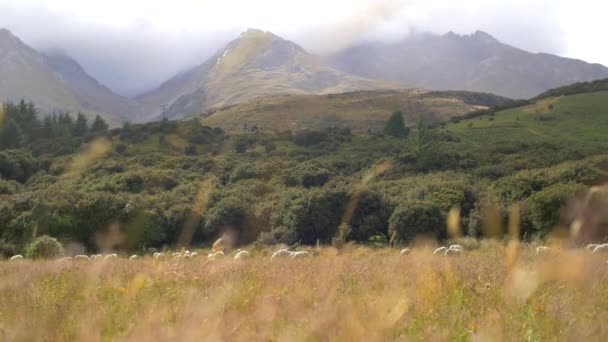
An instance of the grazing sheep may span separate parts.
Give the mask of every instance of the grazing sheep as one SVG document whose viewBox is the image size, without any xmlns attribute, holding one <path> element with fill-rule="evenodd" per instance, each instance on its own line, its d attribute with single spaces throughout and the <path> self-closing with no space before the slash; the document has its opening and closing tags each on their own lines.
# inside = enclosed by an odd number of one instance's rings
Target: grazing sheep
<svg viewBox="0 0 608 342">
<path fill-rule="evenodd" d="M 84 255 L 76 255 L 74 258 L 75 261 L 89 261 L 92 260 L 88 257 L 90 256 Z"/>
<path fill-rule="evenodd" d="M 208 260 L 215 260 L 226 257 L 225 256 L 225 253 L 222 251 L 217 251 L 208 255 Z"/>
<path fill-rule="evenodd" d="M 550 248 L 545 246 L 538 246 L 536 249 L 536 253 L 537 255 L 546 253 L 550 251 Z"/>
<path fill-rule="evenodd" d="M 440 247 L 438 248 L 433 251 L 433 255 L 437 255 L 444 254 L 447 249 L 447 247 Z"/>
<path fill-rule="evenodd" d="M 173 259 L 174 258 L 177 257 L 181 257 L 182 255 L 182 253 L 176 252 L 172 254 Z"/>
<path fill-rule="evenodd" d="M 153 254 L 153 258 L 158 260 L 158 259 L 166 257 L 165 256 L 165 254 L 159 252 L 156 252 Z"/>
<path fill-rule="evenodd" d="M 462 245 L 454 244 L 450 246 L 449 249 L 454 250 L 461 250 L 463 251 L 464 249 Z"/>
<path fill-rule="evenodd" d="M 235 254 L 234 259 L 235 260 L 240 260 L 249 258 L 251 256 L 249 251 L 244 250 L 240 250 Z"/>
<path fill-rule="evenodd" d="M 310 253 L 307 251 L 299 251 L 295 252 L 291 252 L 291 259 L 297 258 L 306 257 L 310 256 Z"/>
<path fill-rule="evenodd" d="M 69 257 L 63 257 L 59 259 L 57 259 L 57 262 L 61 262 L 70 261 L 74 258 L 67 256 Z"/>
<path fill-rule="evenodd" d="M 105 256 L 104 259 L 105 260 L 113 259 L 117 259 L 118 258 L 117 254 L 109 254 Z"/>
<path fill-rule="evenodd" d="M 405 248 L 400 251 L 400 256 L 407 255 L 409 255 L 411 252 L 410 248 Z"/>
<path fill-rule="evenodd" d="M 22 255 L 15 255 L 11 257 L 10 260 L 11 261 L 19 261 L 24 259 Z"/>
<path fill-rule="evenodd" d="M 192 258 L 197 257 L 200 255 L 196 252 L 192 252 L 191 254 L 190 252 L 190 257 Z"/>
<path fill-rule="evenodd" d="M 282 249 L 275 252 L 271 255 L 271 261 L 273 261 L 276 259 L 288 257 L 291 257 L 293 252 L 292 252 L 287 249 Z"/>
<path fill-rule="evenodd" d="M 601 245 L 597 244 L 589 244 L 586 246 L 586 250 L 590 251 L 588 252 L 593 252 L 593 250 L 597 247 Z"/>
<path fill-rule="evenodd" d="M 134 260 L 138 258 L 138 255 L 134 255 L 130 256 L 128 260 Z"/>
<path fill-rule="evenodd" d="M 602 244 L 597 246 L 594 248 L 592 253 L 595 254 L 597 253 L 608 252 L 608 243 L 604 244 Z"/>
<path fill-rule="evenodd" d="M 451 248 L 446 249 L 444 253 L 444 256 L 457 256 L 462 255 L 463 251 L 463 249 L 453 248 L 449 247 Z"/>
</svg>

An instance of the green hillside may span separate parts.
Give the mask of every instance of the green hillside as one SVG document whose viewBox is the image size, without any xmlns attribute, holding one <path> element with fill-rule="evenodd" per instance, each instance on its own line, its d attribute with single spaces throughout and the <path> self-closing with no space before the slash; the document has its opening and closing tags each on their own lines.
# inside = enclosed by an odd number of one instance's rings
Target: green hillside
<svg viewBox="0 0 608 342">
<path fill-rule="evenodd" d="M 572 195 L 607 180 L 608 152 L 608 92 L 597 92 L 543 99 L 534 103 L 468 119 L 456 119 L 433 128 L 423 122 L 409 122 L 411 129 L 406 139 L 391 138 L 380 133 L 360 134 L 343 127 L 312 130 L 273 131 L 248 129 L 246 133 L 232 133 L 202 125 L 198 120 L 130 125 L 118 130 L 90 132 L 83 136 L 61 135 L 49 140 L 31 133 L 20 146 L 0 150 L 0 247 L 6 255 L 22 250 L 34 235 L 49 234 L 65 242 L 75 242 L 92 251 L 111 248 L 134 250 L 184 243 L 207 245 L 228 227 L 237 231 L 240 243 L 294 243 L 330 243 L 342 223 L 349 228 L 343 232 L 349 241 L 382 243 L 391 239 L 407 243 L 417 234 L 430 234 L 442 238 L 448 236 L 442 223 L 451 207 L 459 206 L 463 233 L 473 236 L 482 234 L 482 218 L 489 209 L 505 210 L 517 202 L 522 210 L 521 235 L 527 238 L 547 235 L 555 225 L 570 223 L 559 213 Z M 425 113 L 409 112 L 408 119 Z M 411 219 L 424 216 L 412 227 Z"/>
<path fill-rule="evenodd" d="M 358 132 L 381 131 L 393 110 L 401 110 L 405 116 L 405 120 L 408 125 L 414 125 L 419 116 L 424 115 L 430 123 L 442 122 L 482 108 L 508 103 L 509 99 L 489 94 L 468 92 L 438 92 L 415 90 L 374 90 L 325 95 L 286 95 L 263 97 L 237 105 L 212 110 L 203 115 L 203 123 L 212 126 L 218 126 L 229 132 L 242 132 L 244 126 L 255 126 L 264 130 L 279 130 L 322 129 L 330 127 L 347 127 Z"/>
</svg>

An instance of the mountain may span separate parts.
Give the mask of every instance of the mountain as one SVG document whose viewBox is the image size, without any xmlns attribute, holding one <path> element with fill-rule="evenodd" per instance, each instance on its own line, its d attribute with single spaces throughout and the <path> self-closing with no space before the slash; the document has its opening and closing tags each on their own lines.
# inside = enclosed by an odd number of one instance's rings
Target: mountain
<svg viewBox="0 0 608 342">
<path fill-rule="evenodd" d="M 391 83 L 371 80 L 351 75 L 328 66 L 321 58 L 312 55 L 296 44 L 265 31 L 250 29 L 231 42 L 204 63 L 167 81 L 157 89 L 136 98 L 146 106 L 147 111 L 157 116 L 163 115 L 170 118 L 178 118 L 201 113 L 207 109 L 214 107 L 235 104 L 261 96 L 281 94 L 315 94 L 334 93 L 366 89 L 395 88 L 404 86 L 398 82 Z"/>
<path fill-rule="evenodd" d="M 598 64 L 590 64 L 582 61 L 560 57 L 544 53 L 532 53 L 504 44 L 485 32 L 478 31 L 471 35 L 459 35 L 451 32 L 444 35 L 425 33 L 415 34 L 395 43 L 366 42 L 349 48 L 334 55 L 329 58 L 331 65 L 342 71 L 368 78 L 407 83 L 420 87 L 440 90 L 455 89 L 488 92 L 513 98 L 531 98 L 549 89 L 573 83 L 608 77 L 608 68 Z"/>
<path fill-rule="evenodd" d="M 61 54 L 50 54 L 45 56 L 46 62 L 53 70 L 61 81 L 69 87 L 77 98 L 79 104 L 87 111 L 117 114 L 122 117 L 136 119 L 143 115 L 143 107 L 135 101 L 125 97 L 120 96 L 114 93 L 108 88 L 102 85 L 85 71 L 76 61 L 65 55 Z"/>
<path fill-rule="evenodd" d="M 78 63 L 68 57 L 56 55 L 48 56 L 42 54 L 27 45 L 9 31 L 5 29 L 0 29 L 0 101 L 11 101 L 16 102 L 22 99 L 33 101 L 43 114 L 55 111 L 82 112 L 91 117 L 98 114 L 102 116 L 112 124 L 116 125 L 126 118 L 141 113 L 141 107 L 133 101 L 115 94 L 88 75 Z"/>
<path fill-rule="evenodd" d="M 447 92 L 415 90 L 372 90 L 326 95 L 278 95 L 259 98 L 236 105 L 213 109 L 203 114 L 203 124 L 221 128 L 229 132 L 242 132 L 244 127 L 260 129 L 266 131 L 295 131 L 303 129 L 321 129 L 331 127 L 348 127 L 355 132 L 381 131 L 392 112 L 400 109 L 403 113 L 406 125 L 414 126 L 421 115 L 430 123 L 445 122 L 452 118 L 476 111 L 513 102 L 509 99 L 489 94 L 479 93 L 445 91 Z"/>
</svg>

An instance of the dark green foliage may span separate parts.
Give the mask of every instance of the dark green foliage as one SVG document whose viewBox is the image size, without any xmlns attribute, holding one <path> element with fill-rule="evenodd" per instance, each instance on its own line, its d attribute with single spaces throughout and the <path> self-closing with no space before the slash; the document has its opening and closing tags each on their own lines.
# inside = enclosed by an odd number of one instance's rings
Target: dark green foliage
<svg viewBox="0 0 608 342">
<path fill-rule="evenodd" d="M 26 249 L 26 257 L 30 258 L 39 259 L 46 259 L 55 258 L 62 255 L 63 251 L 63 248 L 60 242 L 50 236 L 44 235 L 34 240 Z"/>
<path fill-rule="evenodd" d="M 419 235 L 427 235 L 435 237 L 445 237 L 445 219 L 439 206 L 433 202 L 425 201 L 414 201 L 409 203 L 403 203 L 396 208 L 389 219 L 389 235 L 399 241 L 410 242 Z"/>
<path fill-rule="evenodd" d="M 324 186 L 333 176 L 333 173 L 325 168 L 310 162 L 306 162 L 298 165 L 292 171 L 288 173 L 286 184 L 290 186 L 301 186 L 307 188 Z"/>
<path fill-rule="evenodd" d="M 572 183 L 558 183 L 542 190 L 532 195 L 527 201 L 529 218 L 537 234 L 544 235 L 557 226 L 560 221 L 560 216 L 568 200 L 572 199 L 577 192 L 582 192 L 585 188 L 582 184 Z"/>
<path fill-rule="evenodd" d="M 552 97 L 571 95 L 578 94 L 595 92 L 604 91 L 608 90 L 608 79 L 603 79 L 590 82 L 583 82 L 577 83 L 563 87 L 552 89 L 545 92 L 537 96 L 535 99 L 542 99 Z"/>
<path fill-rule="evenodd" d="M 22 145 L 24 138 L 21 129 L 13 119 L 8 119 L 7 123 L 0 127 L 0 148 L 16 148 Z"/>
<path fill-rule="evenodd" d="M 3 178 L 20 182 L 24 182 L 35 172 L 37 167 L 36 162 L 32 155 L 26 151 L 22 150 L 6 150 L 4 151 L 0 151 L 0 174 Z"/>
<path fill-rule="evenodd" d="M 384 129 L 384 134 L 392 137 L 401 138 L 406 138 L 409 133 L 409 129 L 405 126 L 403 118 L 403 114 L 399 111 L 395 111 L 388 120 Z"/>
<path fill-rule="evenodd" d="M 103 133 L 107 131 L 109 127 L 109 126 L 105 120 L 100 116 L 98 115 L 97 114 L 91 126 L 90 131 L 94 133 Z"/>
<path fill-rule="evenodd" d="M 83 113 L 77 113 L 77 118 L 72 129 L 72 132 L 73 136 L 84 136 L 88 131 L 88 121 L 86 117 L 85 117 Z"/>
<path fill-rule="evenodd" d="M 281 207 L 275 218 L 275 226 L 286 232 L 291 232 L 287 236 L 294 237 L 306 244 L 314 244 L 318 239 L 323 243 L 330 243 L 338 228 L 348 200 L 348 195 L 345 191 L 333 189 L 318 188 L 316 189 L 304 190 L 291 192 L 282 200 Z"/>
</svg>

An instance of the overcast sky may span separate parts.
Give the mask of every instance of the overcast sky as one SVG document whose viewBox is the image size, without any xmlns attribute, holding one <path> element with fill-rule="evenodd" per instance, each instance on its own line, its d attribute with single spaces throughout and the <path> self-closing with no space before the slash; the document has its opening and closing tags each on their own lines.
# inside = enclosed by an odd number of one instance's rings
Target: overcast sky
<svg viewBox="0 0 608 342">
<path fill-rule="evenodd" d="M 179 0 L 163 1 L 139 0 L 0 0 L 0 27 L 8 28 L 28 44 L 42 51 L 59 49 L 74 57 L 98 80 L 118 92 L 129 95 L 155 86 L 180 71 L 198 64 L 245 29 L 252 27 L 267 30 L 298 43 L 313 53 L 326 54 L 363 39 L 399 39 L 413 30 L 419 31 L 471 33 L 478 29 L 488 32 L 503 42 L 535 52 L 547 52 L 608 65 L 608 47 L 606 43 L 608 2 L 601 0 L 319 0 L 292 1 L 286 0 Z"/>
</svg>

